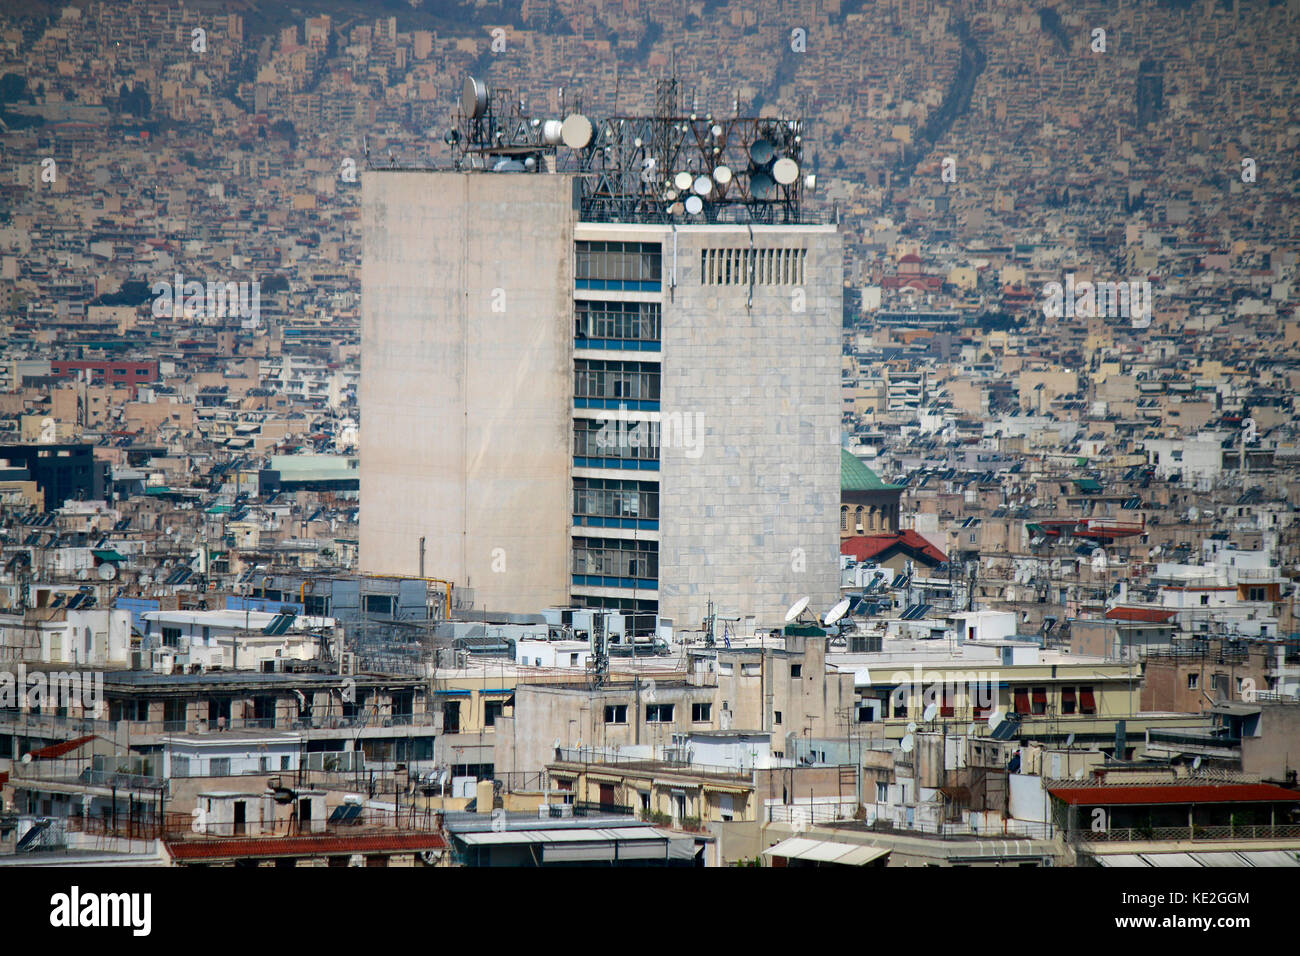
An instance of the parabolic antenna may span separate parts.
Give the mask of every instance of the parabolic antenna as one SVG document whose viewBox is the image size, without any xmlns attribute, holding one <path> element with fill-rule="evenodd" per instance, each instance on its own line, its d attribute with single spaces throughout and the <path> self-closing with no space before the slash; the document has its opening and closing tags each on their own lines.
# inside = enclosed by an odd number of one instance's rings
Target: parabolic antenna
<svg viewBox="0 0 1300 956">
<path fill-rule="evenodd" d="M 1073 746 L 1075 739 L 1075 733 L 1070 733 L 1067 737 L 1066 743 L 1066 747 L 1069 748 Z"/>
<path fill-rule="evenodd" d="M 1202 762 L 1202 757 L 1198 755 L 1199 756 L 1195 757 L 1192 765 L 1192 770 L 1198 770 Z"/>
<path fill-rule="evenodd" d="M 987 719 L 987 724 L 990 729 L 994 729 L 1003 721 L 1003 715 L 1000 708 L 995 708 L 989 715 Z"/>
<path fill-rule="evenodd" d="M 850 605 L 850 598 L 842 598 L 826 615 L 823 622 L 827 625 L 832 625 L 839 621 L 847 612 Z"/>
<path fill-rule="evenodd" d="M 758 200 L 770 200 L 776 198 L 776 184 L 771 177 L 763 173 L 759 173 L 751 176 L 750 189 L 751 197 Z"/>
<path fill-rule="evenodd" d="M 913 750 L 914 744 L 914 739 L 910 733 L 902 738 L 900 742 L 901 750 L 905 753 L 909 753 Z"/>
<path fill-rule="evenodd" d="M 906 727 L 908 734 L 914 733 L 917 729 L 917 725 L 915 721 L 909 721 Z"/>
<path fill-rule="evenodd" d="M 703 200 L 697 195 L 690 195 L 685 202 L 685 208 L 686 212 L 692 215 L 697 215 L 703 210 Z"/>
<path fill-rule="evenodd" d="M 674 179 L 674 183 L 679 191 L 685 191 L 690 189 L 693 182 L 693 178 L 689 172 L 682 171 L 677 173 Z"/>
<path fill-rule="evenodd" d="M 698 195 L 702 197 L 708 196 L 712 192 L 713 186 L 712 180 L 708 176 L 700 175 L 693 183 L 693 191 Z"/>
<path fill-rule="evenodd" d="M 925 707 L 923 714 L 923 721 L 928 723 L 933 721 L 937 715 L 938 711 L 938 707 L 935 703 L 931 703 Z"/>
<path fill-rule="evenodd" d="M 111 563 L 103 563 L 97 570 L 97 574 L 100 579 L 106 581 L 112 580 L 116 577 L 117 571 L 116 566 Z"/>
<path fill-rule="evenodd" d="M 809 597 L 805 596 L 797 600 L 788 610 L 785 616 L 785 622 L 790 623 L 800 616 L 807 608 L 809 603 Z"/>
<path fill-rule="evenodd" d="M 563 123 L 558 120 L 546 120 L 542 127 L 542 139 L 545 144 L 554 146 L 559 145 L 562 141 L 562 135 Z"/>
<path fill-rule="evenodd" d="M 471 118 L 477 118 L 485 112 L 487 104 L 487 89 L 485 84 L 471 76 L 467 76 L 464 82 L 462 94 L 462 111 Z"/>
<path fill-rule="evenodd" d="M 776 154 L 771 143 L 765 139 L 758 139 L 749 147 L 749 154 L 754 163 L 760 166 L 770 163 Z"/>
<path fill-rule="evenodd" d="M 713 178 L 718 184 L 724 186 L 730 183 L 733 177 L 731 169 L 725 165 L 718 165 L 713 172 Z"/>
<path fill-rule="evenodd" d="M 797 180 L 799 173 L 798 164 L 793 160 L 788 158 L 781 158 L 773 165 L 772 174 L 777 183 L 784 185 L 792 184 Z"/>
<path fill-rule="evenodd" d="M 581 114 L 572 114 L 563 121 L 561 129 L 561 137 L 564 144 L 572 149 L 582 149 L 589 145 L 592 139 L 593 128 L 589 119 Z"/>
</svg>

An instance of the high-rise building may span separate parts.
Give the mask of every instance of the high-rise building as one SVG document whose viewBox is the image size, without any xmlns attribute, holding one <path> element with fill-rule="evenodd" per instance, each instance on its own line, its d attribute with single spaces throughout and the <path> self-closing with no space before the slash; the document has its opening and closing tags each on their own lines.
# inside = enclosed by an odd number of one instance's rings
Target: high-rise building
<svg viewBox="0 0 1300 956">
<path fill-rule="evenodd" d="M 759 626 L 780 624 L 784 610 L 803 594 L 824 611 L 838 596 L 842 243 L 835 225 L 584 220 L 579 178 L 565 172 L 372 170 L 363 175 L 363 311 L 361 398 L 361 565 L 368 572 L 414 574 L 423 556 L 425 572 L 473 590 L 477 607 L 522 612 L 556 604 L 607 607 L 671 619 L 678 630 L 699 628 L 712 600 L 718 616 L 753 616 Z"/>
</svg>

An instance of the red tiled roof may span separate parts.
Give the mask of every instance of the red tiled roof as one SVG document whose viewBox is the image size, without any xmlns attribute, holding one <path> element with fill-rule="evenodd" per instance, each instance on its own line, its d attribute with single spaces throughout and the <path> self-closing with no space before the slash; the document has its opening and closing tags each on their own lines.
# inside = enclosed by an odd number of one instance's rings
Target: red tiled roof
<svg viewBox="0 0 1300 956">
<path fill-rule="evenodd" d="M 1198 784 L 1194 785 L 1144 785 L 1085 787 L 1048 787 L 1052 796 L 1074 806 L 1096 806 L 1210 803 L 1265 802 L 1300 802 L 1300 792 L 1269 784 Z"/>
<path fill-rule="evenodd" d="M 902 548 L 916 552 L 937 563 L 946 562 L 946 555 L 917 532 L 910 529 L 899 533 L 856 536 L 844 539 L 841 544 L 841 553 L 855 557 L 859 561 L 875 559 L 895 548 Z"/>
<path fill-rule="evenodd" d="M 389 852 L 416 852 L 445 848 L 446 844 L 442 836 L 436 832 L 400 833 L 359 835 L 316 835 L 233 839 L 229 838 L 165 841 L 167 849 L 175 860 L 194 860 L 314 856 L 318 855 Z"/>
<path fill-rule="evenodd" d="M 1168 623 L 1176 617 L 1176 611 L 1139 607 L 1117 606 L 1106 611 L 1105 618 L 1109 620 L 1125 621 L 1143 623 Z"/>
</svg>

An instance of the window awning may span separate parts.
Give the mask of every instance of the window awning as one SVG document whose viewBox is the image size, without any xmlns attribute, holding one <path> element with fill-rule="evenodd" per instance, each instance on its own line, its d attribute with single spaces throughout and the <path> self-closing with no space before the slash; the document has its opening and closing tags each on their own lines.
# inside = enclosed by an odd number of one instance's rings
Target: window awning
<svg viewBox="0 0 1300 956">
<path fill-rule="evenodd" d="M 866 845 L 850 844 L 795 837 L 785 840 L 763 851 L 763 856 L 805 860 L 840 865 L 861 866 L 888 855 L 892 849 Z"/>
<path fill-rule="evenodd" d="M 114 549 L 92 549 L 92 553 L 95 558 L 102 561 L 113 562 L 121 562 L 128 559 Z"/>
</svg>

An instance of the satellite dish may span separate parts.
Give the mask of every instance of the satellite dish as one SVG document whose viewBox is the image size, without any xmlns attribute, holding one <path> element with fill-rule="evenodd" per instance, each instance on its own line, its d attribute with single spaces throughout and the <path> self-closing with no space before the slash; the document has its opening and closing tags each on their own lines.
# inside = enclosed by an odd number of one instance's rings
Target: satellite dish
<svg viewBox="0 0 1300 956">
<path fill-rule="evenodd" d="M 816 186 L 816 174 L 810 174 L 805 177 L 805 188 L 810 191 L 814 190 Z"/>
<path fill-rule="evenodd" d="M 710 132 L 714 139 L 721 138 L 723 131 L 721 126 L 716 124 L 712 126 Z"/>
<path fill-rule="evenodd" d="M 562 136 L 563 122 L 556 120 L 546 120 L 542 127 L 542 139 L 545 144 L 554 146 L 559 145 L 562 141 Z"/>
<path fill-rule="evenodd" d="M 1037 508 L 1039 504 L 1039 499 L 1036 497 L 1031 498 L 1029 503 L 1031 508 Z"/>
<path fill-rule="evenodd" d="M 809 603 L 809 597 L 805 596 L 797 600 L 787 611 L 785 617 L 785 622 L 790 623 L 800 616 L 807 608 Z"/>
<path fill-rule="evenodd" d="M 976 726 L 974 722 L 968 723 L 967 732 L 967 736 L 974 736 L 976 733 Z"/>
<path fill-rule="evenodd" d="M 925 707 L 923 714 L 923 721 L 928 723 L 934 720 L 938 713 L 938 707 L 935 703 L 931 703 Z"/>
<path fill-rule="evenodd" d="M 772 174 L 777 183 L 784 185 L 790 185 L 797 180 L 799 173 L 798 165 L 794 160 L 787 158 L 781 158 L 773 165 Z"/>
<path fill-rule="evenodd" d="M 463 86 L 461 103 L 463 112 L 471 118 L 477 118 L 485 112 L 487 104 L 487 88 L 483 83 L 471 76 L 467 76 Z"/>
<path fill-rule="evenodd" d="M 770 200 L 776 198 L 776 185 L 771 177 L 763 173 L 759 173 L 751 176 L 750 187 L 750 193 L 753 198 L 759 200 Z"/>
<path fill-rule="evenodd" d="M 1202 761 L 1202 757 L 1198 755 L 1194 759 L 1192 766 L 1192 770 L 1198 770 L 1201 765 Z"/>
<path fill-rule="evenodd" d="M 28 752 L 23 754 L 21 761 L 24 764 L 30 764 L 33 758 L 31 752 Z"/>
<path fill-rule="evenodd" d="M 572 114 L 563 121 L 561 129 L 561 137 L 564 144 L 573 150 L 582 149 L 589 145 L 592 139 L 593 128 L 589 119 L 581 114 Z"/>
<path fill-rule="evenodd" d="M 914 733 L 917 729 L 917 725 L 915 721 L 909 721 L 906 727 L 908 734 Z"/>
<path fill-rule="evenodd" d="M 724 186 L 730 183 L 733 177 L 731 169 L 725 165 L 716 166 L 713 172 L 713 179 L 720 185 Z"/>
<path fill-rule="evenodd" d="M 850 598 L 842 598 L 826 615 L 823 622 L 827 625 L 832 625 L 839 621 L 846 614 L 850 604 Z"/>
<path fill-rule="evenodd" d="M 707 196 L 713 191 L 713 182 L 708 176 L 702 175 L 695 179 L 693 186 L 693 192 L 702 197 Z"/>
<path fill-rule="evenodd" d="M 685 202 L 685 211 L 692 215 L 697 215 L 703 210 L 703 200 L 697 195 L 690 195 Z"/>
<path fill-rule="evenodd" d="M 910 753 L 914 747 L 914 740 L 911 734 L 909 733 L 900 740 L 900 747 L 904 753 Z"/>
<path fill-rule="evenodd" d="M 115 565 L 111 563 L 105 563 L 100 565 L 97 570 L 97 574 L 100 579 L 104 581 L 110 581 L 114 579 L 118 573 Z"/>
<path fill-rule="evenodd" d="M 765 139 L 758 139 L 749 147 L 749 154 L 754 163 L 760 166 L 763 166 L 771 162 L 775 154 L 774 148 L 770 142 Z"/>
<path fill-rule="evenodd" d="M 990 729 L 994 729 L 1002 722 L 1003 718 L 1002 712 L 1000 708 L 995 708 L 989 715 L 987 719 L 987 724 Z"/>
<path fill-rule="evenodd" d="M 1200 516 L 1200 512 L 1198 508 L 1192 505 L 1188 512 L 1188 519 L 1194 522 L 1198 520 Z"/>
<path fill-rule="evenodd" d="M 1072 731 L 1072 733 L 1068 734 L 1066 742 L 1066 747 L 1069 748 L 1073 746 L 1075 739 L 1075 735 Z"/>
<path fill-rule="evenodd" d="M 693 178 L 689 172 L 683 171 L 677 173 L 674 178 L 674 183 L 679 191 L 686 191 L 690 189 L 693 182 Z"/>
</svg>

